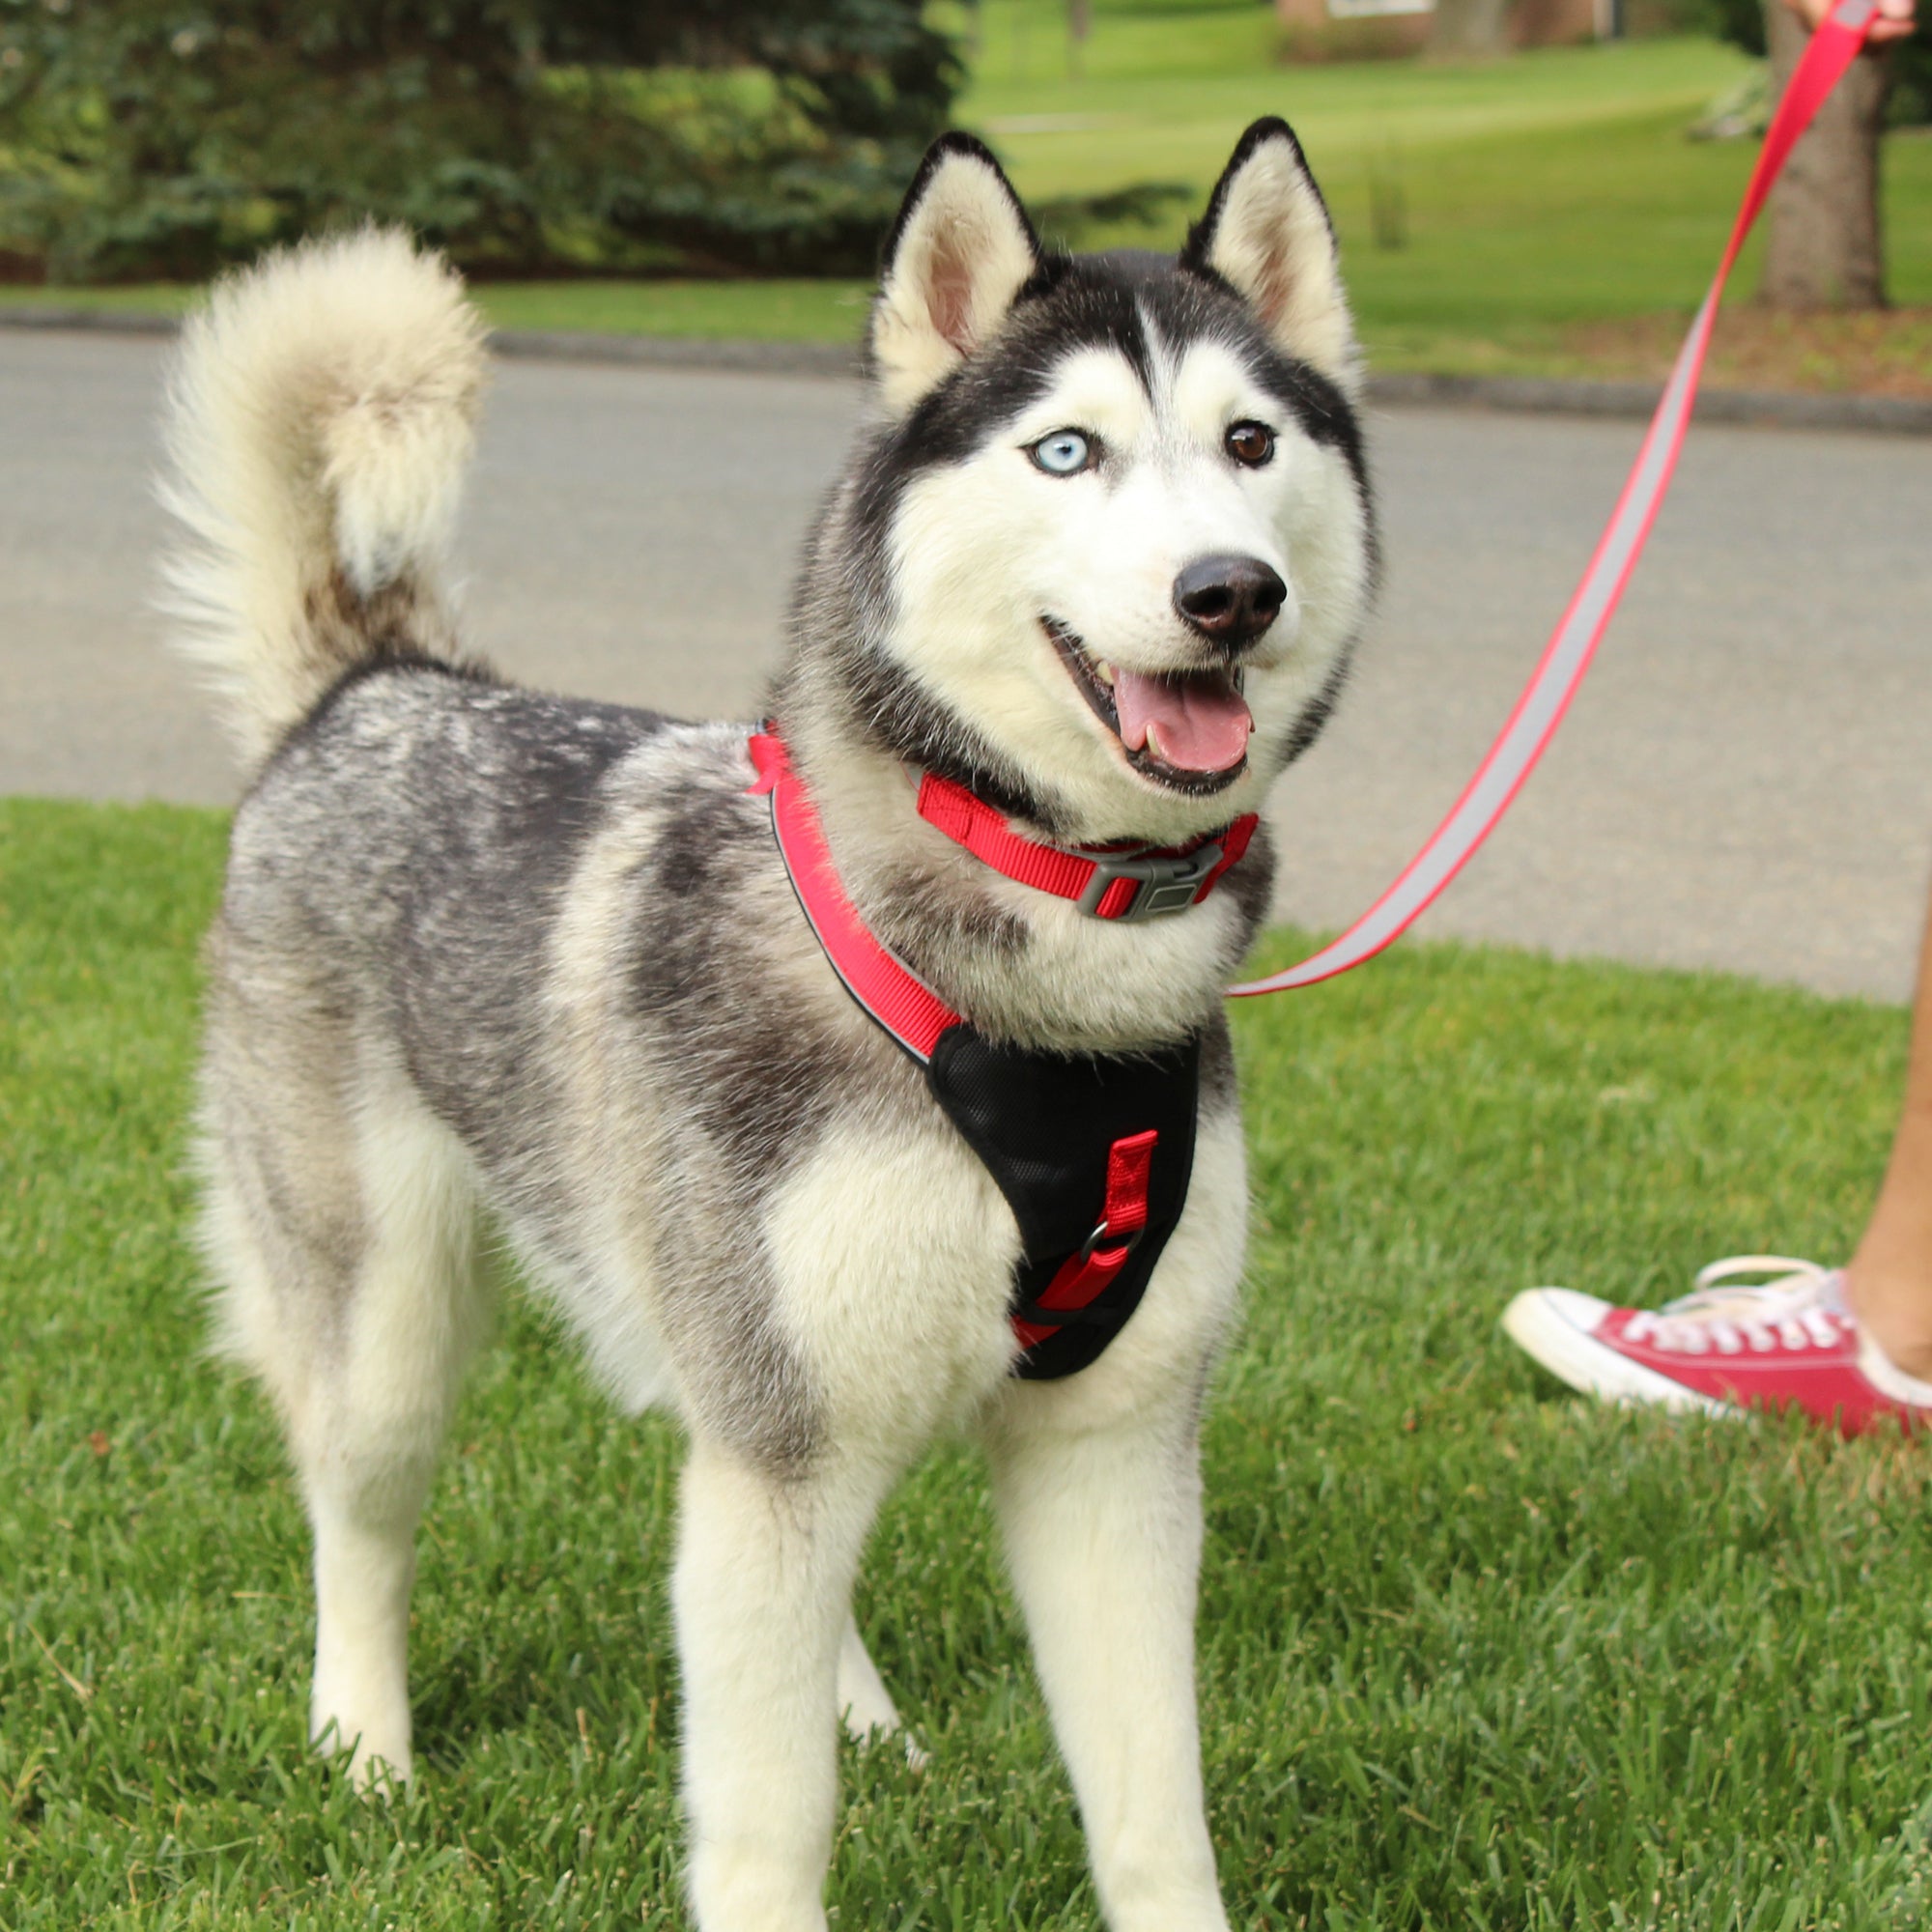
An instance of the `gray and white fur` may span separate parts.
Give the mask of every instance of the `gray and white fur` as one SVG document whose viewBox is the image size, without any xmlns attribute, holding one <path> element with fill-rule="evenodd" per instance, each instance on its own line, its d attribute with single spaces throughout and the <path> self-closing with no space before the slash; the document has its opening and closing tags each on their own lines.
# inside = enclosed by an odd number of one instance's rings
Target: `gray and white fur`
<svg viewBox="0 0 1932 1932">
<path fill-rule="evenodd" d="M 849 892 L 872 929 L 986 1035 L 1050 1049 L 1130 1051 L 1205 1034 L 1199 1146 L 1187 1206 L 1140 1309 L 1097 1364 L 1060 1382 L 1016 1380 L 1008 1310 L 1019 1242 L 1012 1214 L 909 1060 L 848 998 L 800 914 L 753 783 L 744 724 L 692 723 L 520 690 L 460 655 L 439 573 L 485 384 L 484 338 L 453 274 L 400 235 L 368 232 L 280 255 L 220 289 L 187 332 L 172 393 L 173 504 L 185 531 L 168 572 L 184 647 L 212 677 L 248 770 L 211 958 L 198 1142 L 222 1338 L 278 1406 L 312 1526 L 318 1622 L 311 1729 L 367 1779 L 411 1775 L 406 1637 L 415 1531 L 462 1375 L 488 1328 L 477 1223 L 486 1211 L 622 1405 L 670 1404 L 689 1432 L 674 1584 L 694 1915 L 705 1932 L 822 1929 L 838 1733 L 899 1728 L 849 1611 L 856 1564 L 879 1501 L 935 1436 L 962 1431 L 980 1442 L 1108 1921 L 1121 1932 L 1225 1927 L 1202 1805 L 1193 1666 L 1202 1391 L 1235 1312 L 1247 1212 L 1241 1132 L 1221 997 L 1269 898 L 1264 839 L 1207 902 L 1151 923 L 1104 923 L 993 872 L 914 815 L 909 763 L 958 777 L 1047 838 L 1185 840 L 1255 807 L 1334 701 L 1373 579 L 1373 522 L 1354 411 L 1355 355 L 1325 213 L 1288 129 L 1264 122 L 1247 136 L 1179 261 L 1048 253 L 988 153 L 958 135 L 934 148 L 894 231 L 871 326 L 867 416 L 810 541 L 784 668 L 770 697 Z M 1171 690 L 1241 688 L 1254 732 L 1238 766 L 1205 774 L 1169 767 L 1110 724 L 1102 685 L 1124 666 Z M 1230 654 L 1178 613 L 1171 584 L 1193 557 L 1256 557 L 1286 588 L 1278 617 Z M 1081 474 L 1047 474 L 1035 450 L 1072 425 L 1094 459 Z M 1234 422 L 1266 426 L 1264 464 L 1230 459 Z"/>
</svg>

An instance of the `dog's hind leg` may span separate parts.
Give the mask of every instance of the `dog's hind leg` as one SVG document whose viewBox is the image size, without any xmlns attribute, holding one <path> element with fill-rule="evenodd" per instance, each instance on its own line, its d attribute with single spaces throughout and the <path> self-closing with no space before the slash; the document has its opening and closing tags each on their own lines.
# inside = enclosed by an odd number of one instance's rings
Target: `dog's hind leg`
<svg viewBox="0 0 1932 1932">
<path fill-rule="evenodd" d="M 838 1656 L 837 1683 L 837 1697 L 844 1728 L 853 1741 L 864 1744 L 875 1734 L 895 1735 L 902 1725 L 895 1706 L 865 1644 L 854 1618 L 848 1615 Z"/>
<path fill-rule="evenodd" d="M 264 1378 L 281 1409 L 313 1533 L 318 1633 L 310 1733 L 325 1748 L 349 1750 L 356 1776 L 407 1778 L 412 1766 L 406 1651 L 415 1531 L 463 1370 L 487 1321 L 475 1264 L 475 1202 L 467 1155 L 394 1069 L 310 1083 L 305 1094 L 284 1079 L 241 1092 L 221 1074 L 241 1058 L 216 1037 L 207 1085 L 208 1245 L 225 1283 L 220 1304 L 232 1349 Z"/>
<path fill-rule="evenodd" d="M 447 1129 L 413 1108 L 365 1126 L 362 1152 L 371 1227 L 347 1315 L 343 1358 L 328 1389 L 329 1420 L 317 1438 L 301 1448 L 303 1484 L 315 1540 L 317 1642 L 310 1732 L 323 1745 L 354 1749 L 353 1768 L 365 1777 L 378 1758 L 399 1778 L 410 1776 L 412 1762 L 407 1676 L 407 1634 L 416 1529 L 464 1370 L 486 1322 L 474 1264 L 475 1204 L 466 1156 Z"/>
</svg>

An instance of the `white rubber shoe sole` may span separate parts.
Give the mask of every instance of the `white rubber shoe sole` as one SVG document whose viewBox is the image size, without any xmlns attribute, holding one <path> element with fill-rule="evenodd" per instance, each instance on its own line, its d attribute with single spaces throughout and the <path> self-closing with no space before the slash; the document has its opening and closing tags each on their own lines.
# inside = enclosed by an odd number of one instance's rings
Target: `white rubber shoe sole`
<svg viewBox="0 0 1932 1932">
<path fill-rule="evenodd" d="M 1595 1328 L 1613 1307 L 1595 1297 L 1563 1288 L 1543 1288 L 1520 1293 L 1507 1307 L 1501 1322 L 1509 1336 L 1545 1369 L 1577 1391 L 1623 1406 L 1656 1406 L 1678 1412 L 1694 1412 L 1739 1420 L 1748 1419 L 1745 1409 L 1688 1388 L 1645 1365 L 1633 1361 L 1596 1337 Z"/>
</svg>

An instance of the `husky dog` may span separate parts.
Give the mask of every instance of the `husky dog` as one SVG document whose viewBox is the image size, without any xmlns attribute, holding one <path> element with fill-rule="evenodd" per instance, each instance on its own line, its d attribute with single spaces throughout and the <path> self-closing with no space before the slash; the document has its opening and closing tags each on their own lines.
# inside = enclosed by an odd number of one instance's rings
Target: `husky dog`
<svg viewBox="0 0 1932 1932">
<path fill-rule="evenodd" d="M 1269 120 L 1247 132 L 1179 259 L 1047 251 L 989 152 L 952 134 L 926 156 L 890 238 L 870 327 L 866 418 L 810 537 L 770 715 L 864 926 L 988 1042 L 1031 1055 L 1143 1057 L 1190 1042 L 1199 1071 L 1191 1184 L 1138 1308 L 1090 1367 L 1030 1379 L 1011 1314 L 1022 1235 L 1006 1194 L 898 1045 L 850 997 L 795 895 L 740 724 L 688 722 L 520 690 L 461 654 L 439 576 L 485 381 L 483 331 L 450 270 L 399 236 L 374 231 L 297 249 L 224 286 L 187 332 L 171 397 L 172 506 L 185 529 L 169 567 L 182 645 L 213 676 L 248 769 L 211 957 L 198 1143 L 222 1338 L 278 1406 L 312 1527 L 318 1623 L 311 1730 L 368 1779 L 411 1775 L 406 1637 L 415 1531 L 461 1377 L 487 1325 L 477 1224 L 487 1214 L 624 1406 L 672 1405 L 689 1432 L 672 1597 L 683 1687 L 690 1891 L 705 1932 L 822 1929 L 839 1721 L 861 1735 L 900 1721 L 850 1616 L 855 1569 L 880 1499 L 936 1435 L 964 1431 L 984 1447 L 1014 1581 L 1113 1927 L 1183 1932 L 1226 1926 L 1204 1813 L 1193 1671 L 1203 1391 L 1236 1307 L 1246 1208 L 1242 1137 L 1221 993 L 1268 905 L 1272 857 L 1261 834 L 1212 895 L 1158 920 L 1101 918 L 988 866 L 918 814 L 908 768 L 964 788 L 1034 840 L 1075 851 L 1129 840 L 1183 848 L 1250 811 L 1328 714 L 1367 604 L 1375 558 L 1352 337 L 1326 212 L 1288 128 Z"/>
</svg>

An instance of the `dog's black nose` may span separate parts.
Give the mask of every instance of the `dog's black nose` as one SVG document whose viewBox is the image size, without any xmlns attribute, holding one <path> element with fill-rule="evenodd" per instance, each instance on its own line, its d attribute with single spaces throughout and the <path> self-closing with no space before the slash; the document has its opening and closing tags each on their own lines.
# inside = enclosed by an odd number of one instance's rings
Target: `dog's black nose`
<svg viewBox="0 0 1932 1932">
<path fill-rule="evenodd" d="M 1184 566 L 1174 582 L 1175 608 L 1190 626 L 1211 641 L 1235 650 L 1246 645 L 1265 632 L 1278 615 L 1287 596 L 1286 585 L 1276 572 L 1257 558 L 1234 555 L 1208 555 Z"/>
</svg>

